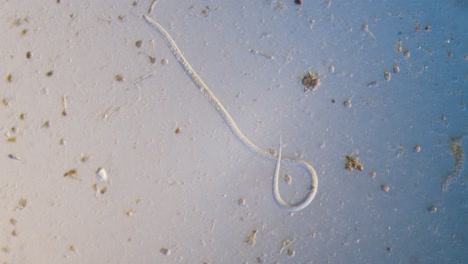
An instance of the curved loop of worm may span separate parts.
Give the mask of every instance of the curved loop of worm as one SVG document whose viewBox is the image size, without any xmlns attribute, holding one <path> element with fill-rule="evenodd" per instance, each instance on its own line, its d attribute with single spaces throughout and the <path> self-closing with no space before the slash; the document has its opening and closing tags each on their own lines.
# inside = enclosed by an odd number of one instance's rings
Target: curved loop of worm
<svg viewBox="0 0 468 264">
<path fill-rule="evenodd" d="M 312 165 L 306 161 L 301 159 L 294 159 L 281 156 L 281 144 L 280 144 L 278 156 L 276 156 L 252 143 L 240 130 L 237 125 L 228 112 L 214 94 L 193 69 L 184 56 L 168 32 L 157 22 L 147 15 L 143 15 L 143 17 L 147 22 L 155 27 L 162 35 L 168 44 L 170 49 L 185 71 L 201 92 L 213 106 L 224 120 L 234 135 L 249 149 L 258 155 L 271 160 L 277 160 L 274 177 L 273 178 L 273 195 L 277 204 L 286 211 L 295 212 L 302 210 L 310 204 L 314 198 L 316 194 L 318 186 L 318 179 L 315 171 Z M 279 179 L 280 162 L 286 162 L 286 163 L 302 167 L 309 175 L 311 179 L 311 185 L 308 193 L 303 200 L 297 203 L 293 204 L 287 202 L 282 199 L 280 194 L 278 185 Z"/>
</svg>

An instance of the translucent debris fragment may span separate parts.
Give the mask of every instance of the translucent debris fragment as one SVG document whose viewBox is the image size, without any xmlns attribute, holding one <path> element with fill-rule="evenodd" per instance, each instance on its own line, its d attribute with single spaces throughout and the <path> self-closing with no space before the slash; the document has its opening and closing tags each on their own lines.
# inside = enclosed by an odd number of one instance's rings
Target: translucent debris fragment
<svg viewBox="0 0 468 264">
<path fill-rule="evenodd" d="M 98 168 L 97 172 L 96 170 L 96 175 L 98 179 L 101 182 L 103 182 L 107 183 L 108 181 L 108 176 L 106 170 L 103 168 Z"/>
</svg>

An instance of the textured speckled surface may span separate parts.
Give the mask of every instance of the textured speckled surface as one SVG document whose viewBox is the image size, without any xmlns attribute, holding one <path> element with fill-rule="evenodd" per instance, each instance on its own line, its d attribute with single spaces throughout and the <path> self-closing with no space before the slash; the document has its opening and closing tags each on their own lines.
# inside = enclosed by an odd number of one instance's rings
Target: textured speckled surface
<svg viewBox="0 0 468 264">
<path fill-rule="evenodd" d="M 459 159 L 459 170 L 444 193 L 441 188 L 444 178 L 458 168 L 450 140 L 460 137 L 460 151 L 468 152 L 467 90 L 468 38 L 466 31 L 468 5 L 462 1 L 423 1 L 419 4 L 406 1 L 330 1 L 304 1 L 300 7 L 292 1 L 218 1 L 158 0 L 150 15 L 166 28 L 193 67 L 225 106 L 246 136 L 262 148 L 277 148 L 280 136 L 283 141 L 283 155 L 303 158 L 315 166 L 319 179 L 318 194 L 309 207 L 293 215 L 283 211 L 274 202 L 271 189 L 274 162 L 257 157 L 240 143 L 176 61 L 161 36 L 142 19 L 152 1 L 0 1 L 0 133 L 0 263 L 259 263 L 418 263 L 461 263 L 467 256 L 466 154 Z M 283 196 L 290 201 L 300 200 L 307 190 L 308 179 L 301 169 L 283 166 L 281 173 L 291 175 L 291 184 L 280 185 Z M 310 70 L 319 75 L 322 84 L 315 90 L 305 93 L 300 79 Z M 358 156 L 365 170 L 345 170 L 346 155 Z M 100 182 L 95 174 L 100 167 L 106 170 L 109 182 Z M 403 51 L 410 51 L 409 59 L 396 51 L 400 39 Z M 254 242 L 245 243 L 253 230 L 258 230 Z M 293 242 L 282 250 L 282 244 L 287 238 Z M 385 81 L 384 72 L 391 72 L 391 80 Z M 62 114 L 64 96 L 66 100 L 66 115 Z M 393 73 L 393 65 L 398 65 L 401 72 Z M 351 98 L 351 108 L 342 104 Z M 73 168 L 77 174 L 64 177 Z"/>
</svg>

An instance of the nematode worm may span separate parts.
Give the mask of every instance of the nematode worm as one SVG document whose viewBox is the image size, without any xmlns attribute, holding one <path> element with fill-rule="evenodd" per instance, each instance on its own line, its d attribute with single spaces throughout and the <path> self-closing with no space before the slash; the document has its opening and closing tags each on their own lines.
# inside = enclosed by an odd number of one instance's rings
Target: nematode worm
<svg viewBox="0 0 468 264">
<path fill-rule="evenodd" d="M 165 29 L 157 22 L 147 15 L 143 15 L 144 19 L 149 23 L 158 29 L 167 42 L 170 49 L 185 71 L 201 92 L 210 102 L 227 124 L 234 135 L 249 149 L 258 155 L 273 160 L 277 160 L 276 164 L 275 173 L 273 179 L 273 195 L 277 204 L 283 209 L 292 212 L 296 212 L 301 210 L 308 206 L 314 198 L 316 194 L 318 186 L 318 179 L 315 171 L 312 165 L 306 161 L 301 159 L 294 159 L 281 156 L 281 141 L 279 148 L 278 155 L 277 157 L 269 152 L 257 146 L 248 139 L 240 130 L 237 125 L 228 112 L 214 94 L 193 69 L 185 58 L 173 39 Z M 289 203 L 282 199 L 280 194 L 278 185 L 279 181 L 280 162 L 285 162 L 294 165 L 299 166 L 306 170 L 311 179 L 311 185 L 308 193 L 302 201 L 294 204 Z"/>
</svg>

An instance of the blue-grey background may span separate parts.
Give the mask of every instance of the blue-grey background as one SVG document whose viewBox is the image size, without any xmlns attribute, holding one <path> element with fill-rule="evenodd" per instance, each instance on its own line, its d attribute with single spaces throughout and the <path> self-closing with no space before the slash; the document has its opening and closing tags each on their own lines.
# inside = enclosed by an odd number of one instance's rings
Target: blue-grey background
<svg viewBox="0 0 468 264">
<path fill-rule="evenodd" d="M 142 19 L 153 1 L 78 1 L 0 0 L 0 19 L 0 130 L 0 263 L 258 263 L 438 263 L 462 263 L 467 258 L 468 238 L 467 179 L 466 155 L 457 163 L 451 148 L 451 139 L 460 138 L 460 150 L 468 152 L 467 80 L 468 76 L 468 3 L 464 1 L 304 1 L 302 6 L 295 5 L 293 0 L 218 1 L 158 0 L 150 15 L 167 29 L 194 68 L 228 110 L 247 137 L 264 149 L 277 149 L 281 135 L 283 143 L 283 155 L 308 160 L 316 169 L 319 179 L 318 194 L 309 207 L 293 215 L 281 210 L 274 202 L 271 191 L 274 162 L 257 157 L 237 140 L 212 106 L 201 94 L 175 59 L 160 34 Z M 305 195 L 310 181 L 301 169 L 283 166 L 281 174 L 292 174 L 292 184 L 280 183 L 281 193 L 289 201 L 298 201 Z M 322 83 L 316 91 L 305 93 L 300 80 L 309 70 L 318 73 Z M 363 171 L 344 170 L 345 155 L 358 156 L 364 167 Z M 97 181 L 96 170 L 104 167 L 109 176 L 108 184 Z M 254 229 L 258 230 L 254 245 L 244 242 Z M 454 176 L 444 193 L 440 187 L 448 175 Z M 409 59 L 396 51 L 400 39 L 403 51 L 410 51 Z M 71 168 L 77 171 L 76 177 L 63 177 Z M 249 51 L 257 50 L 273 55 L 273 59 Z M 293 242 L 281 252 L 282 243 L 286 238 Z M 392 73 L 391 81 L 383 80 L 386 69 Z M 400 73 L 391 71 L 394 64 L 399 65 Z M 344 107 L 343 102 L 350 99 L 352 108 Z M 380 185 L 389 185 L 389 192 L 383 192 Z M 170 250 L 169 256 L 159 252 L 163 248 Z M 67 116 L 62 115 L 65 96 Z M 417 144 L 422 148 L 418 153 L 412 151 Z M 238 199 L 245 199 L 246 205 L 238 205 Z M 429 206 L 436 206 L 436 212 L 428 212 Z M 140 49 L 134 44 L 139 40 L 143 41 Z M 27 51 L 33 52 L 29 60 L 25 55 Z M 117 81 L 115 75 L 122 75 L 123 81 Z M 17 142 L 7 142 L 13 136 Z"/>
</svg>

